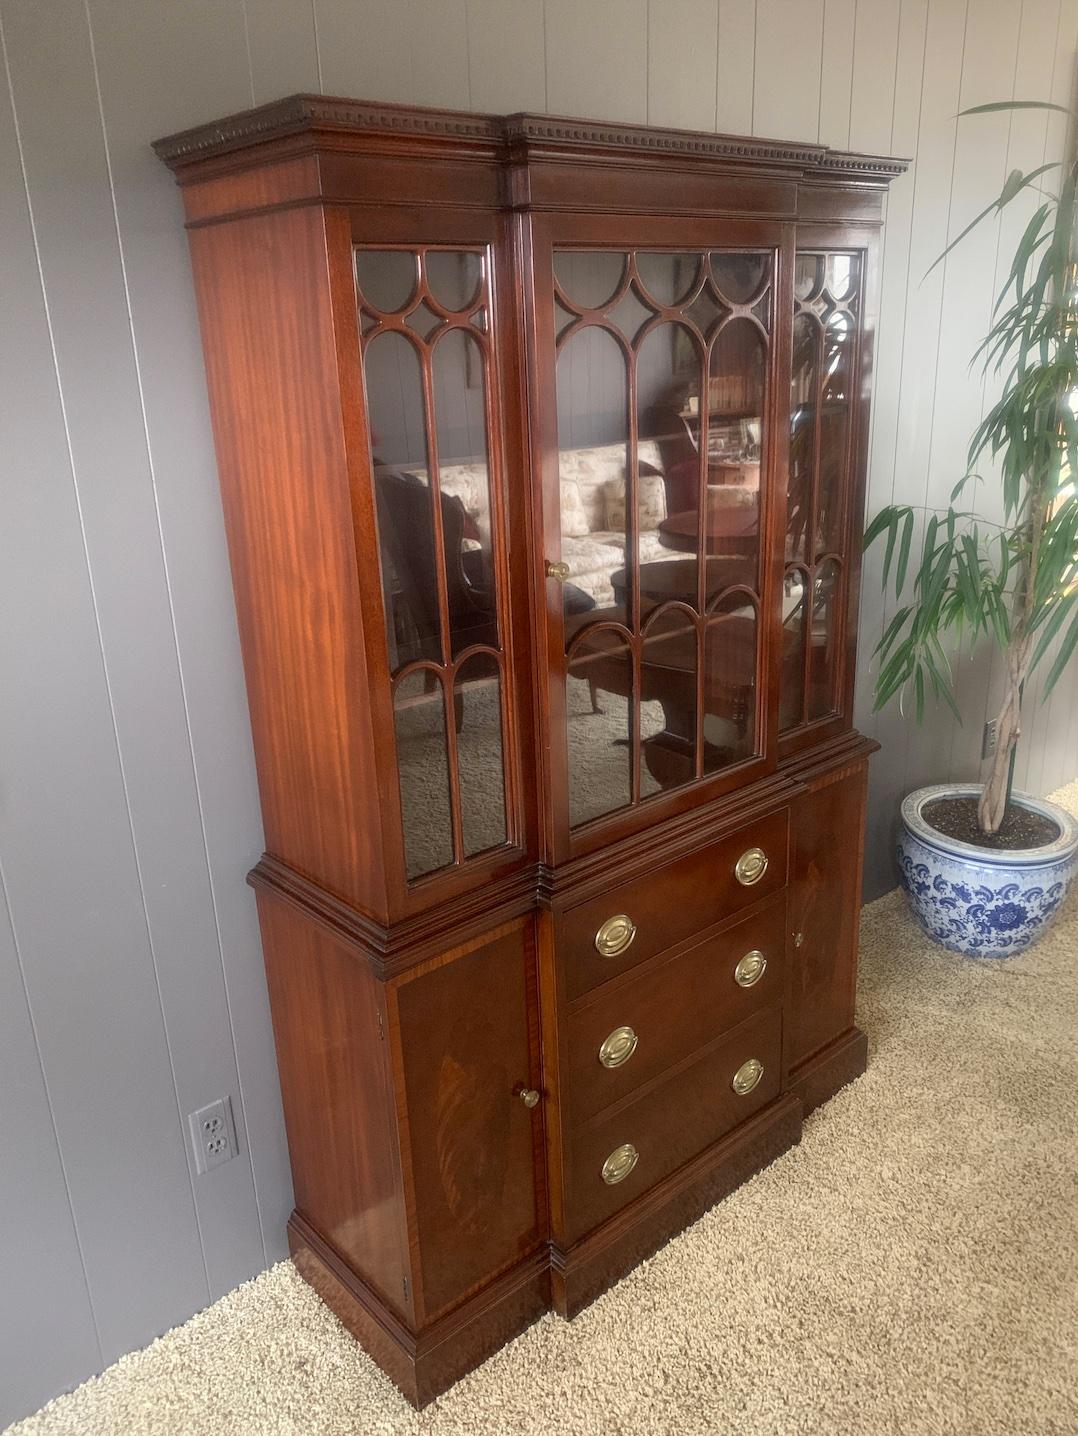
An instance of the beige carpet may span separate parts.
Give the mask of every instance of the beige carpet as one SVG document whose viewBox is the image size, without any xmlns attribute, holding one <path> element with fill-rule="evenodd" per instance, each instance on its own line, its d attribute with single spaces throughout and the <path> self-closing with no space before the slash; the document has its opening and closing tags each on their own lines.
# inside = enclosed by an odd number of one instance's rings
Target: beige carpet
<svg viewBox="0 0 1078 1436">
<path fill-rule="evenodd" d="M 774 1436 L 945 1433 L 1053 1436 L 1078 1432 L 1078 911 L 1074 896 L 1053 933 L 1035 951 L 1006 963 L 973 962 L 947 954 L 921 938 L 896 893 L 865 909 L 860 1018 L 872 1041 L 870 1072 L 807 1122 L 802 1145 L 709 1214 L 569 1325 L 549 1316 L 419 1416 L 414 1414 L 285 1262 L 13 1429 L 20 1436 L 181 1436 L 187 1433 L 426 1433 L 457 1436 L 550 1433 Z M 1060 796 L 1078 812 L 1078 783 Z"/>
</svg>

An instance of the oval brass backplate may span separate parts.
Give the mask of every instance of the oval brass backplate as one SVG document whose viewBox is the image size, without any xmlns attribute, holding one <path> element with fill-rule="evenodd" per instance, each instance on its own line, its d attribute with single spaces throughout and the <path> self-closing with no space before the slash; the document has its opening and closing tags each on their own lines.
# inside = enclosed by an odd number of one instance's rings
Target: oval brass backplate
<svg viewBox="0 0 1078 1436">
<path fill-rule="evenodd" d="M 638 1043 L 637 1035 L 631 1026 L 621 1026 L 614 1029 L 603 1042 L 598 1053 L 600 1063 L 605 1067 L 611 1069 L 619 1067 L 629 1060 L 635 1051 Z"/>
<path fill-rule="evenodd" d="M 624 1180 L 632 1171 L 637 1163 L 639 1155 L 636 1148 L 630 1143 L 626 1143 L 612 1151 L 602 1166 L 602 1180 L 609 1185 L 615 1185 Z"/>
<path fill-rule="evenodd" d="M 759 1083 L 763 1074 L 763 1065 L 758 1059 L 752 1058 L 741 1065 L 732 1078 L 732 1088 L 739 1095 L 745 1095 L 751 1092 Z"/>
<path fill-rule="evenodd" d="M 570 568 L 567 562 L 560 561 L 548 561 L 546 564 L 546 576 L 561 584 L 566 583 L 570 576 Z"/>
<path fill-rule="evenodd" d="M 758 949 L 754 949 L 745 953 L 734 968 L 734 977 L 737 984 L 745 988 L 755 985 L 763 976 L 767 966 L 767 960 L 764 954 Z"/>
<path fill-rule="evenodd" d="M 636 926 L 626 914 L 617 914 L 605 920 L 596 933 L 594 941 L 596 949 L 604 956 L 616 956 L 627 950 L 636 936 Z"/>
<path fill-rule="evenodd" d="M 760 847 L 753 847 L 744 852 L 738 860 L 735 866 L 735 877 L 740 884 L 747 886 L 753 885 L 762 879 L 768 867 L 768 857 Z"/>
</svg>

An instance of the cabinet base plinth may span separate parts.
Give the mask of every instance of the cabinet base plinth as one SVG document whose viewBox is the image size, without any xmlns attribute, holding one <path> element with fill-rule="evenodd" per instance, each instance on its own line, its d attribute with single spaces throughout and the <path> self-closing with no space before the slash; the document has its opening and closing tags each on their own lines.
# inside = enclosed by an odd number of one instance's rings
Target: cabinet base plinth
<svg viewBox="0 0 1078 1436">
<path fill-rule="evenodd" d="M 701 1154 L 564 1252 L 551 1246 L 551 1282 L 554 1310 L 569 1319 L 710 1208 L 800 1140 L 802 1105 L 796 1097 L 783 1096 L 738 1128 L 736 1133 Z"/>
<path fill-rule="evenodd" d="M 538 1319 L 551 1307 L 547 1250 L 543 1248 L 418 1334 L 412 1333 L 394 1312 L 345 1264 L 299 1214 L 294 1212 L 287 1228 L 292 1259 L 298 1271 L 414 1407 L 421 1409 Z"/>
<path fill-rule="evenodd" d="M 800 1098 L 806 1116 L 833 1096 L 842 1088 L 864 1073 L 867 1066 L 867 1036 L 859 1029 L 855 1027 L 792 1070 L 787 1085 L 788 1092 Z"/>
</svg>

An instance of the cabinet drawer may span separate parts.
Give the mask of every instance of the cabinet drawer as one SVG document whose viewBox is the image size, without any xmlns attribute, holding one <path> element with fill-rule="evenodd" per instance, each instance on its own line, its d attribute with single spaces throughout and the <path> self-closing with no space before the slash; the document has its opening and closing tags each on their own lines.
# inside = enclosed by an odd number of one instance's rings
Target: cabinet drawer
<svg viewBox="0 0 1078 1436">
<path fill-rule="evenodd" d="M 751 1017 L 688 1066 L 677 1070 L 636 1099 L 577 1128 L 572 1143 L 572 1196 L 567 1206 L 572 1215 L 573 1241 L 743 1122 L 780 1093 L 781 1010 L 772 1008 Z M 752 1090 L 740 1094 L 733 1086 L 735 1076 L 754 1060 L 763 1068 Z M 619 1177 L 619 1169 L 629 1168 L 619 1181 L 606 1179 Z"/>
<path fill-rule="evenodd" d="M 619 1100 L 753 1014 L 782 1000 L 787 901 L 782 893 L 771 904 L 717 936 L 707 939 L 667 960 L 655 963 L 610 990 L 604 987 L 583 1002 L 569 1017 L 569 1089 L 573 1121 L 583 1119 Z"/>
<path fill-rule="evenodd" d="M 740 828 L 708 846 L 569 909 L 556 920 L 557 941 L 565 963 L 568 995 L 573 998 L 652 956 L 785 886 L 787 874 L 788 812 L 783 810 Z M 766 857 L 766 867 L 755 880 L 740 880 L 737 874 L 739 859 L 757 849 Z"/>
</svg>

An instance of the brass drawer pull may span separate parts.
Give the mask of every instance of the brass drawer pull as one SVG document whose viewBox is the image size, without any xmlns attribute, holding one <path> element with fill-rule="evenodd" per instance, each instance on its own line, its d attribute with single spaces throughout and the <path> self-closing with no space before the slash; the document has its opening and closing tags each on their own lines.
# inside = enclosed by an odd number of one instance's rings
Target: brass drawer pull
<svg viewBox="0 0 1078 1436">
<path fill-rule="evenodd" d="M 767 960 L 764 954 L 758 949 L 753 949 L 745 953 L 738 962 L 734 970 L 734 977 L 737 984 L 744 988 L 748 988 L 756 984 L 764 975 L 767 965 Z"/>
<path fill-rule="evenodd" d="M 768 865 L 768 857 L 760 847 L 753 847 L 744 852 L 738 860 L 735 866 L 735 876 L 738 882 L 745 886 L 750 886 L 760 881 L 766 872 Z"/>
<path fill-rule="evenodd" d="M 637 930 L 635 925 L 626 914 L 617 914 L 604 921 L 595 935 L 595 947 L 602 956 L 616 956 L 626 951 L 634 940 Z"/>
<path fill-rule="evenodd" d="M 732 1083 L 733 1090 L 739 1095 L 747 1095 L 759 1084 L 764 1070 L 763 1065 L 758 1059 L 752 1058 L 741 1065 L 733 1076 Z"/>
<path fill-rule="evenodd" d="M 533 1109 L 538 1103 L 540 1099 L 540 1094 L 538 1090 L 519 1085 L 515 1090 L 521 1101 L 526 1108 Z"/>
<path fill-rule="evenodd" d="M 632 1171 L 637 1163 L 639 1155 L 636 1148 L 629 1142 L 615 1149 L 608 1157 L 602 1166 L 602 1180 L 609 1185 L 616 1185 L 625 1179 Z"/>
<path fill-rule="evenodd" d="M 567 562 L 560 561 L 547 561 L 545 568 L 546 576 L 561 584 L 566 583 L 570 576 L 570 568 Z"/>
<path fill-rule="evenodd" d="M 603 1042 L 598 1053 L 600 1064 L 609 1069 L 617 1068 L 628 1061 L 635 1051 L 638 1043 L 638 1037 L 631 1026 L 621 1026 L 614 1029 Z"/>
</svg>

